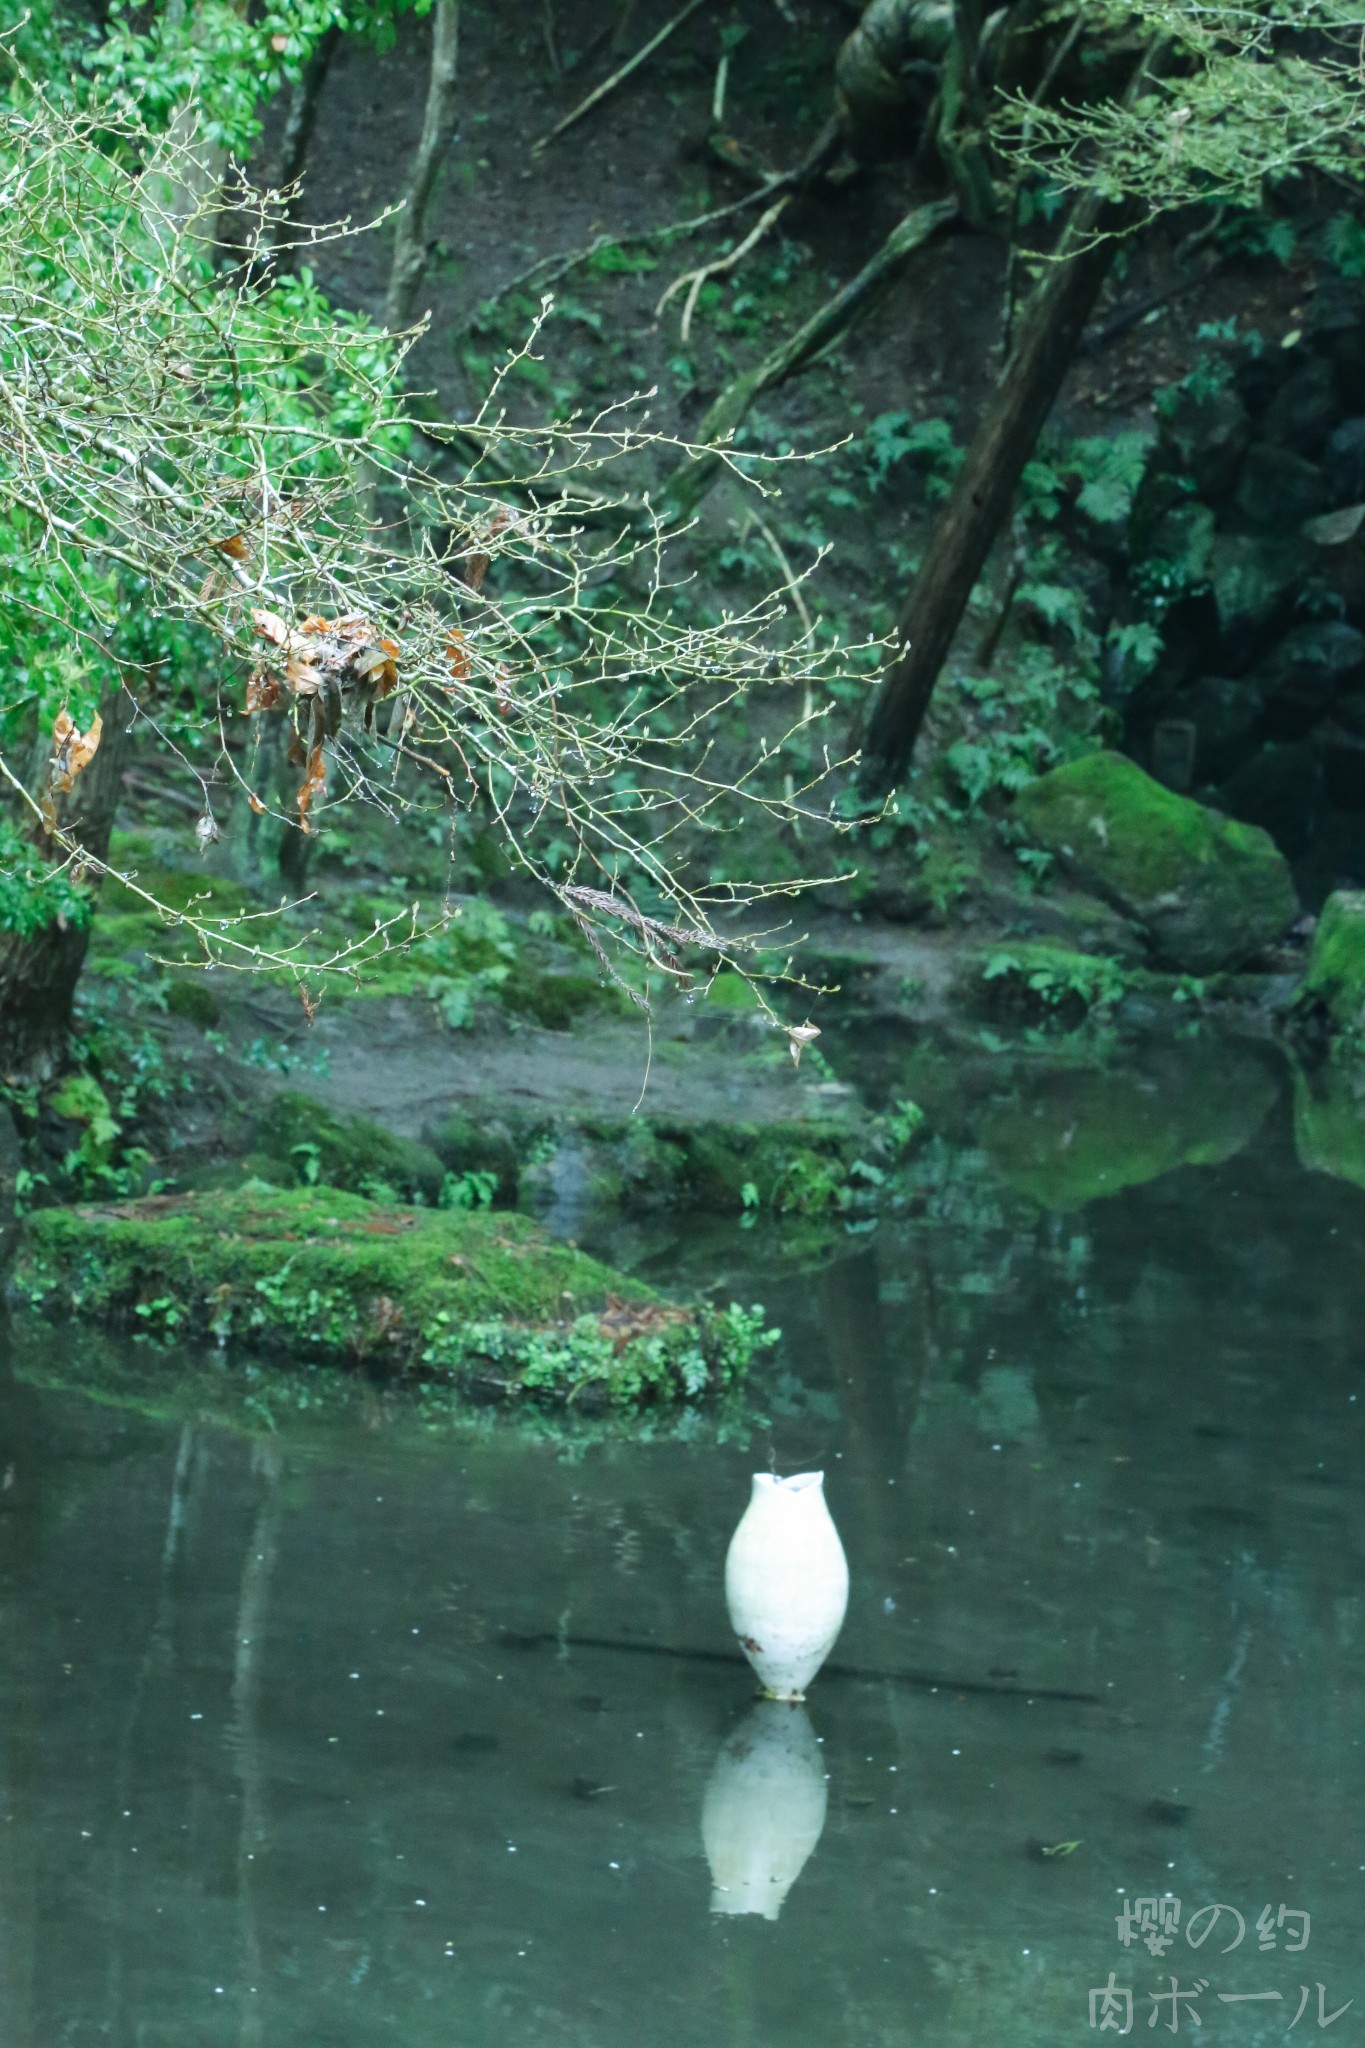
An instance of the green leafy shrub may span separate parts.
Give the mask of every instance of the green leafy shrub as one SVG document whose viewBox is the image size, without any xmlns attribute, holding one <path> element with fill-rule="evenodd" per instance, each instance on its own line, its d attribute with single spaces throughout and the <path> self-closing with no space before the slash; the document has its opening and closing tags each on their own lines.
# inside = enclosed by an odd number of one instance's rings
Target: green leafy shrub
<svg viewBox="0 0 1365 2048">
<path fill-rule="evenodd" d="M 1110 1014 L 1127 991 L 1127 979 L 1121 964 L 1111 956 L 1085 954 L 1041 943 L 1026 943 L 991 954 L 981 969 L 981 981 L 996 988 L 1006 1010 L 1064 1028 L 1074 1028 L 1081 1021 Z"/>
<path fill-rule="evenodd" d="M 883 413 L 871 422 L 861 439 L 866 468 L 874 489 L 883 489 L 893 471 L 909 460 L 915 462 L 922 470 L 926 495 L 932 498 L 946 497 L 966 453 L 957 443 L 948 420 L 937 417 L 915 420 L 905 411 Z"/>
</svg>

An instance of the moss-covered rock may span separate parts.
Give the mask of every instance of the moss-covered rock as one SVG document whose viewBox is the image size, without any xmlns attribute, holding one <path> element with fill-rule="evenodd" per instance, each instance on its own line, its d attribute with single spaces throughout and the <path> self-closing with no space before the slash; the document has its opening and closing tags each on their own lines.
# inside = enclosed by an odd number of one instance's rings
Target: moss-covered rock
<svg viewBox="0 0 1365 2048">
<path fill-rule="evenodd" d="M 521 1169 L 534 1152 L 536 1132 L 514 1126 L 492 1114 L 475 1116 L 463 1110 L 452 1110 L 427 1130 L 425 1138 L 444 1169 L 457 1176 L 493 1175 L 497 1202 L 510 1205 L 517 1200 Z"/>
<path fill-rule="evenodd" d="M 1049 1210 L 1069 1211 L 1090 1201 L 1155 1179 L 1181 1165 L 1217 1165 L 1246 1146 L 1265 1118 L 1278 1092 L 1269 1068 L 1253 1055 L 1224 1047 L 1169 1062 L 1158 1072 L 1098 1069 L 1054 1075 L 1020 1099 L 1005 1101 L 984 1112 L 979 1125 L 980 1142 L 1004 1182 Z"/>
<path fill-rule="evenodd" d="M 876 1129 L 833 1120 L 764 1125 L 709 1121 L 691 1123 L 640 1117 L 621 1123 L 590 1122 L 581 1129 L 604 1180 L 617 1186 L 618 1198 L 627 1209 L 686 1208 L 730 1215 L 753 1209 L 780 1214 L 815 1214 L 845 1206 L 875 1184 L 883 1169 L 868 1157 L 882 1142 Z"/>
<path fill-rule="evenodd" d="M 1060 766 L 1019 792 L 1014 812 L 1031 836 L 1142 927 L 1163 964 L 1194 974 L 1211 973 L 1246 960 L 1278 938 L 1295 919 L 1299 908 L 1289 867 L 1264 830 L 1226 818 L 1162 786 L 1125 757 L 1104 750 Z"/>
<path fill-rule="evenodd" d="M 384 1378 L 451 1384 L 482 1400 L 570 1402 L 597 1408 L 704 1398 L 741 1378 L 755 1350 L 774 1338 L 762 1329 L 761 1312 L 677 1306 L 538 1230 L 527 1218 L 382 1206 L 328 1187 L 280 1190 L 259 1183 L 239 1190 L 96 1207 L 48 1209 L 26 1219 L 10 1286 L 11 1300 L 30 1309 L 132 1327 L 159 1341 L 206 1338 L 303 1361 L 359 1366 Z"/>
<path fill-rule="evenodd" d="M 1323 1172 L 1365 1188 L 1365 1069 L 1325 1061 L 1311 1072 L 1296 1068 L 1294 1079 L 1294 1132 L 1299 1162 L 1306 1170 Z"/>
<path fill-rule="evenodd" d="M 171 978 L 166 993 L 166 1007 L 170 1014 L 208 1030 L 216 1027 L 220 1021 L 220 1007 L 216 997 L 201 974 L 189 975 L 178 975 Z"/>
<path fill-rule="evenodd" d="M 375 1197 L 435 1204 L 439 1200 L 447 1169 L 441 1157 L 428 1145 L 398 1136 L 363 1119 L 338 1117 L 311 1097 L 285 1090 L 270 1099 L 255 1121 L 247 1169 L 257 1177 L 285 1187 L 318 1184 Z"/>
<path fill-rule="evenodd" d="M 1365 1033 L 1365 892 L 1339 891 L 1329 897 L 1320 915 L 1305 975 L 1295 998 L 1295 1009 L 1301 1019 L 1317 1019 L 1342 1038 L 1357 1038 Z"/>
</svg>

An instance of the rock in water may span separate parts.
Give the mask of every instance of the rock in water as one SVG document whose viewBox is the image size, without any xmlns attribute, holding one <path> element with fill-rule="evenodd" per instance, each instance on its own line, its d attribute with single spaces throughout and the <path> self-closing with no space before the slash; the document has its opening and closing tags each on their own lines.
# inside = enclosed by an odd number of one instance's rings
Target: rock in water
<svg viewBox="0 0 1365 2048">
<path fill-rule="evenodd" d="M 1295 997 L 1295 1010 L 1302 1016 L 1323 1018 L 1335 1034 L 1355 1039 L 1365 1034 L 1365 891 L 1337 891 L 1329 897 L 1319 918 L 1305 976 Z"/>
<path fill-rule="evenodd" d="M 1067 861 L 1080 877 L 1144 930 L 1161 962 L 1181 971 L 1204 975 L 1237 965 L 1280 937 L 1299 913 L 1289 865 L 1264 830 L 1229 819 L 1163 787 L 1123 755 L 1099 751 L 1059 767 L 1019 792 L 1014 814 L 1040 845 Z"/>
<path fill-rule="evenodd" d="M 1309 1171 L 1323 1172 L 1365 1188 L 1365 1074 L 1358 1064 L 1326 1060 L 1309 1069 L 1294 1068 L 1294 1126 L 1296 1149 L 1301 1166 Z"/>
</svg>

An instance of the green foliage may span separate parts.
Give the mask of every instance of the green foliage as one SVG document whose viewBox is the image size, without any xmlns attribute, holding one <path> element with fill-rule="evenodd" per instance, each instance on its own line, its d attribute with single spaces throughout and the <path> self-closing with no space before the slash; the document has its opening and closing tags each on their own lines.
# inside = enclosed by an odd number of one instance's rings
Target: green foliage
<svg viewBox="0 0 1365 2048">
<path fill-rule="evenodd" d="M 437 1204 L 441 1209 L 466 1211 L 491 1207 L 498 1189 L 499 1177 L 496 1172 L 485 1170 L 472 1170 L 459 1173 L 447 1172 L 444 1177 Z"/>
<path fill-rule="evenodd" d="M 1078 655 L 1062 661 L 1045 646 L 1026 644 L 1018 650 L 1009 676 L 957 677 L 943 692 L 969 731 L 945 750 L 942 762 L 954 786 L 974 811 L 997 793 L 1015 793 L 1049 768 L 1069 749 L 1085 742 L 1096 691 L 1088 659 Z M 1080 630 L 1072 605 L 1076 594 L 1063 586 L 1048 586 L 1058 591 L 1057 617 Z"/>
<path fill-rule="evenodd" d="M 481 1002 L 495 995 L 507 980 L 516 954 L 507 923 L 495 908 L 478 898 L 460 907 L 459 913 L 444 932 L 421 939 L 412 947 L 412 961 L 418 968 L 434 966 L 436 971 L 428 973 L 424 989 L 451 1030 L 470 1026 Z"/>
<path fill-rule="evenodd" d="M 112 109 L 133 112 L 153 130 L 169 128 L 179 109 L 194 106 L 200 141 L 207 150 L 244 151 L 260 131 L 258 107 L 293 72 L 335 12 L 325 0 L 301 0 L 286 8 L 267 7 L 256 20 L 227 0 L 194 0 L 193 6 L 147 10 L 130 5 L 128 0 L 109 0 L 109 31 L 86 58 L 101 101 Z M 286 52 L 275 48 L 277 39 L 286 42 Z"/>
<path fill-rule="evenodd" d="M 903 1153 L 923 1127 L 925 1120 L 925 1111 L 920 1105 L 909 1099 L 897 1100 L 885 1120 L 888 1135 L 897 1153 Z"/>
<path fill-rule="evenodd" d="M 0 932 L 28 939 L 60 919 L 79 925 L 87 922 L 92 912 L 89 892 L 73 881 L 68 867 L 54 868 L 17 829 L 12 818 L 0 811 Z"/>
<path fill-rule="evenodd" d="M 284 84 L 296 82 L 322 34 L 335 25 L 386 47 L 393 43 L 396 18 L 404 13 L 426 14 L 433 0 L 293 0 L 271 0 L 247 10 L 231 0 L 193 0 L 193 5 L 147 7 L 134 0 L 109 0 L 105 34 L 87 50 L 86 67 L 94 93 L 113 112 L 133 112 L 151 130 L 169 129 L 182 109 L 194 108 L 197 142 L 207 151 L 230 151 L 243 158 L 261 133 L 261 108 Z"/>
<path fill-rule="evenodd" d="M 1358 136 L 1365 93 L 1357 57 L 1359 17 L 1350 0 L 1273 0 L 1268 6 L 1244 6 L 1234 0 L 1102 0 L 1086 14 L 1093 33 L 1111 27 L 1127 32 L 1135 49 L 1148 40 L 1177 59 L 1165 75 L 1149 76 L 1143 89 L 1119 99 L 1042 105 L 1020 98 L 1011 111 L 1012 152 L 1020 165 L 1046 174 L 1060 187 L 1126 199 L 1154 213 L 1193 203 L 1216 203 L 1258 216 L 1263 247 L 1283 260 L 1284 224 L 1263 217 L 1266 189 L 1310 168 L 1359 186 Z"/>
<path fill-rule="evenodd" d="M 1158 628 L 1148 619 L 1111 626 L 1106 636 L 1106 646 L 1112 648 L 1126 675 L 1133 681 L 1139 680 L 1153 669 L 1162 652 L 1163 642 Z"/>
<path fill-rule="evenodd" d="M 78 1157 L 80 1165 L 97 1171 L 107 1166 L 122 1127 L 113 1114 L 107 1095 L 93 1075 L 87 1072 L 76 1072 L 66 1078 L 50 1099 L 50 1107 L 57 1115 L 85 1126 L 79 1144 Z"/>
<path fill-rule="evenodd" d="M 1017 508 L 1022 518 L 1051 523 L 1069 502 L 1099 525 L 1116 525 L 1128 517 L 1155 442 L 1150 431 L 1135 428 L 1110 436 L 1086 437 L 1067 441 L 1050 454 L 1040 453 L 1024 466 Z"/>
<path fill-rule="evenodd" d="M 1100 524 L 1116 524 L 1128 518 L 1136 491 L 1142 480 L 1153 444 L 1153 435 L 1142 430 L 1130 430 L 1111 437 L 1095 437 L 1071 442 L 1068 454 L 1068 468 L 1081 480 L 1076 502 L 1079 510 Z"/>
<path fill-rule="evenodd" d="M 1353 280 L 1365 277 L 1365 224 L 1356 213 L 1338 212 L 1326 223 L 1321 236 L 1323 251 L 1342 277 Z"/>
<path fill-rule="evenodd" d="M 632 275 L 653 273 L 659 266 L 659 258 L 647 249 L 636 247 L 625 247 L 615 242 L 605 242 L 593 250 L 588 260 L 589 269 L 603 275 Z"/>
<path fill-rule="evenodd" d="M 925 492 L 931 498 L 945 498 L 966 453 L 956 442 L 948 420 L 936 417 L 914 420 L 907 411 L 883 413 L 873 420 L 860 438 L 866 470 L 874 489 L 882 489 L 895 469 L 914 458 L 922 468 Z"/>
</svg>

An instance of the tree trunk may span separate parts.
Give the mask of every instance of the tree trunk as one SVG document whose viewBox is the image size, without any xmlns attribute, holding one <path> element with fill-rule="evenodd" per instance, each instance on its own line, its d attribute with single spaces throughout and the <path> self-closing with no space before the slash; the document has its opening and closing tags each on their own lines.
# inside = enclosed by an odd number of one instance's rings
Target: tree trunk
<svg viewBox="0 0 1365 2048">
<path fill-rule="evenodd" d="M 44 1080 L 62 1064 L 72 1023 L 74 996 L 89 942 L 89 923 L 64 920 L 48 924 L 29 934 L 0 935 L 0 1076 L 26 1075 Z M 107 695 L 100 707 L 103 726 L 100 744 L 69 795 L 54 797 L 58 826 L 98 862 L 106 858 L 120 789 L 119 770 L 126 727 L 133 710 L 131 700 L 121 688 Z M 35 836 L 42 854 L 56 853 L 53 842 L 40 829 Z M 34 777 L 34 788 L 47 785 L 47 754 L 44 746 L 40 777 Z"/>
<path fill-rule="evenodd" d="M 939 673 L 998 532 L 1010 511 L 1020 478 L 1069 369 L 1119 244 L 1113 233 L 1095 240 L 1101 208 L 1088 198 L 1079 205 L 1066 238 L 1072 253 L 1063 253 L 1035 293 L 996 392 L 979 425 L 899 619 L 896 638 L 902 650 L 886 672 L 875 699 L 862 752 L 859 788 L 869 798 L 886 795 L 906 773 Z"/>
<path fill-rule="evenodd" d="M 425 237 L 427 217 L 437 180 L 452 141 L 458 113 L 456 96 L 459 13 L 459 0 L 436 0 L 433 17 L 432 54 L 424 121 L 409 183 L 397 221 L 397 234 L 384 318 L 391 332 L 409 325 L 428 260 Z"/>
<path fill-rule="evenodd" d="M 292 92 L 275 182 L 278 190 L 284 191 L 299 184 L 304 171 L 316 121 L 321 92 L 343 33 L 335 22 L 322 33 Z M 290 198 L 275 237 L 274 264 L 280 273 L 292 271 L 298 251 L 288 237 L 290 229 L 296 224 L 303 194 L 296 191 Z"/>
<path fill-rule="evenodd" d="M 977 580 L 1012 505 L 1019 481 L 1081 342 L 1087 322 L 1132 215 L 1122 202 L 1107 202 L 1094 187 L 1076 201 L 1047 279 L 1036 289 L 996 391 L 980 423 L 896 626 L 900 653 L 884 675 L 870 714 L 862 751 L 858 790 L 868 800 L 887 795 L 905 775 L 940 672 Z M 1125 97 L 1129 106 L 1169 60 L 1169 45 L 1157 37 L 1137 66 Z"/>
</svg>

